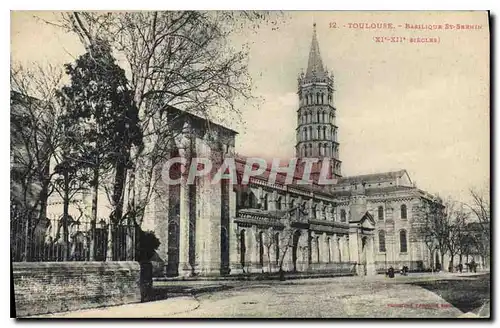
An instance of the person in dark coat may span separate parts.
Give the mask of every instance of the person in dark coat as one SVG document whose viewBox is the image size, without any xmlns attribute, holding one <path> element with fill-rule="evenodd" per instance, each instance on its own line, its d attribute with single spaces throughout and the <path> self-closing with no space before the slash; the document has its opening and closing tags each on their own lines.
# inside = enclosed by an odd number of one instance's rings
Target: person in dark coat
<svg viewBox="0 0 500 328">
<path fill-rule="evenodd" d="M 389 278 L 394 278 L 394 268 L 392 267 L 391 266 L 388 270 L 387 274 Z"/>
<path fill-rule="evenodd" d="M 470 264 L 470 268 L 471 272 L 477 273 L 476 272 L 477 265 L 474 260 L 472 260 Z"/>
</svg>

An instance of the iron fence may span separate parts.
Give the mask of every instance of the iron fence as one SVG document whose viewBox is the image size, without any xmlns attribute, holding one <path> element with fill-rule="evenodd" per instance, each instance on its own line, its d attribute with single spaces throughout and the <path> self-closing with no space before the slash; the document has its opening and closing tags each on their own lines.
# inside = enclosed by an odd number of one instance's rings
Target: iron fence
<svg viewBox="0 0 500 328">
<path fill-rule="evenodd" d="M 54 217 L 45 219 L 11 218 L 11 256 L 13 262 L 32 261 L 116 261 L 135 260 L 136 246 L 138 228 L 132 224 L 111 225 L 106 220 L 102 219 L 96 222 L 82 219 L 74 220 L 70 215 L 66 223 L 63 217 Z"/>
</svg>

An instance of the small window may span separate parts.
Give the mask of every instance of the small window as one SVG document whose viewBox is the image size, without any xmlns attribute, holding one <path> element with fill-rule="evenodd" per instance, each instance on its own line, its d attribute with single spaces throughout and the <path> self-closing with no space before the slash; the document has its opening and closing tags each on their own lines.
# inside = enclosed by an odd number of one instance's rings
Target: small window
<svg viewBox="0 0 500 328">
<path fill-rule="evenodd" d="M 384 220 L 384 211 L 383 206 L 379 206 L 378 209 L 378 219 L 380 220 Z"/>
<path fill-rule="evenodd" d="M 379 252 L 386 252 L 385 234 L 385 231 L 381 230 L 380 232 L 379 230 Z"/>
<path fill-rule="evenodd" d="M 405 230 L 401 230 L 400 233 L 400 252 L 402 253 L 406 253 L 407 251 L 407 235 Z"/>
<path fill-rule="evenodd" d="M 405 204 L 401 205 L 401 219 L 407 219 L 407 208 Z"/>
<path fill-rule="evenodd" d="M 341 222 L 346 222 L 346 212 L 343 208 L 340 213 L 341 215 Z"/>
<path fill-rule="evenodd" d="M 281 210 L 281 197 L 278 197 L 275 202 L 276 211 L 277 210 Z"/>
</svg>

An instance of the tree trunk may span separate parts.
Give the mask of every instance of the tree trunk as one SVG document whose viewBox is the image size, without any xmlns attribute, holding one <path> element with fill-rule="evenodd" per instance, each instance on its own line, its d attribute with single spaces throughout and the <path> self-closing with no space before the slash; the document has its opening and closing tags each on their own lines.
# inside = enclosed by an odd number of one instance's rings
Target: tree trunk
<svg viewBox="0 0 500 328">
<path fill-rule="evenodd" d="M 98 185 L 99 170 L 97 165 L 94 169 L 93 185 L 92 204 L 91 227 L 90 253 L 90 261 L 95 261 L 96 249 L 96 229 L 97 215 L 98 197 L 99 183 Z"/>
<path fill-rule="evenodd" d="M 106 255 L 106 261 L 111 261 L 115 260 L 115 233 L 115 224 L 114 224 L 111 219 L 110 222 L 108 226 L 107 248 Z"/>
<path fill-rule="evenodd" d="M 68 228 L 69 214 L 69 194 L 70 190 L 69 185 L 69 174 L 66 169 L 64 176 L 64 182 L 63 217 L 63 257 L 64 261 L 68 261 L 69 257 L 69 238 L 68 234 L 69 232 Z"/>
<path fill-rule="evenodd" d="M 24 243 L 24 261 L 28 262 L 31 261 L 31 251 L 32 247 L 31 234 L 31 215 L 27 215 L 25 218 L 26 221 Z"/>
<path fill-rule="evenodd" d="M 114 209 L 110 224 L 110 233 L 112 242 L 112 246 L 113 250 L 111 254 L 112 254 L 112 260 L 117 260 L 116 244 L 117 240 L 116 235 L 116 230 L 117 226 L 121 224 L 122 219 L 123 215 L 124 197 L 125 186 L 127 169 L 126 168 L 124 162 L 119 162 L 116 167 L 114 182 L 113 197 L 112 195 Z"/>
<path fill-rule="evenodd" d="M 441 260 L 440 267 L 441 265 L 441 270 L 444 270 L 444 252 L 441 252 L 440 256 Z"/>
<path fill-rule="evenodd" d="M 450 272 L 454 272 L 454 255 L 455 255 L 454 253 L 450 253 L 450 261 L 448 265 L 449 271 Z"/>
</svg>

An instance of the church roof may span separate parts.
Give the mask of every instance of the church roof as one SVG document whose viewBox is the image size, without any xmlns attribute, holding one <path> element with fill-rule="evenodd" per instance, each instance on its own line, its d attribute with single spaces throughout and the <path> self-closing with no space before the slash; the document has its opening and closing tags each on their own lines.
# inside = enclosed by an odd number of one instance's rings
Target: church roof
<svg viewBox="0 0 500 328">
<path fill-rule="evenodd" d="M 398 171 L 386 172 L 371 174 L 353 176 L 340 178 L 338 182 L 340 184 L 347 184 L 358 183 L 367 182 L 365 183 L 374 182 L 385 181 L 389 180 L 393 180 L 397 178 L 401 178 L 405 173 L 406 175 L 406 170 L 400 170 Z"/>
<path fill-rule="evenodd" d="M 314 22 L 313 29 L 313 34 L 310 51 L 309 56 L 308 65 L 306 74 L 306 78 L 318 77 L 326 74 L 322 61 L 320 53 L 319 44 L 317 38 L 316 29 L 316 25 Z"/>
</svg>

